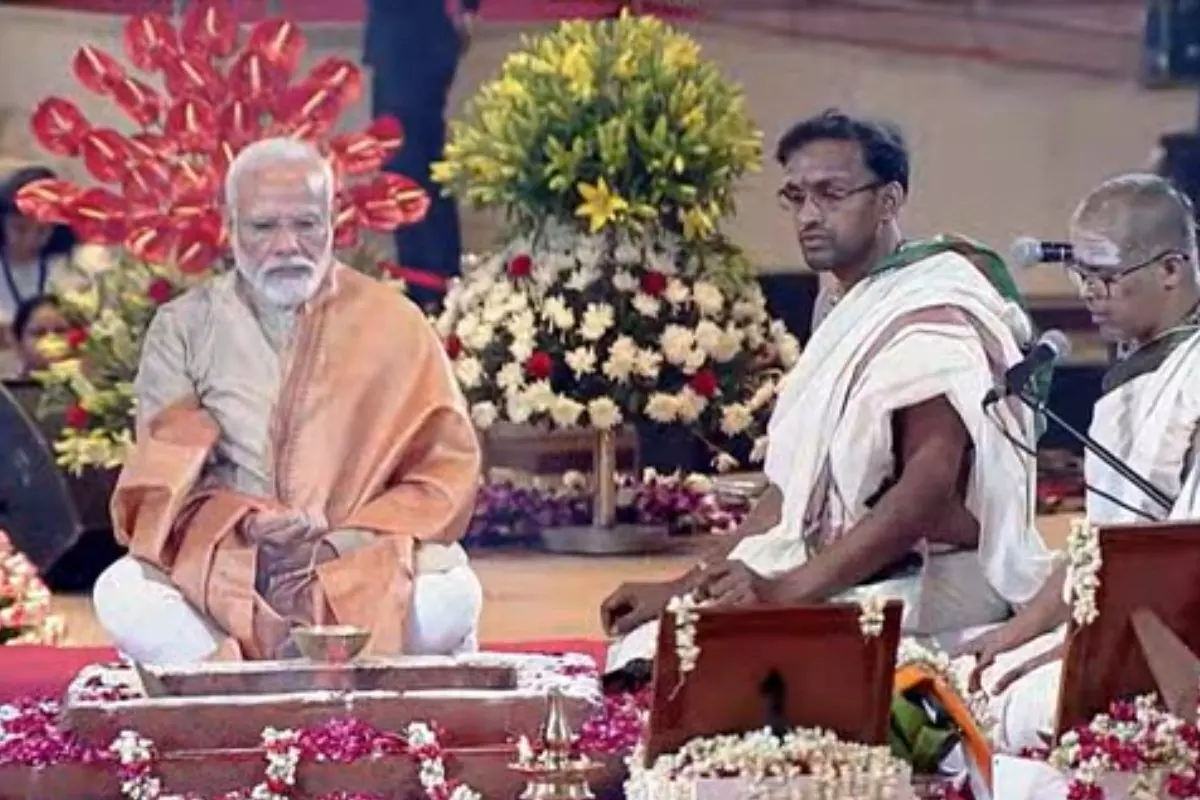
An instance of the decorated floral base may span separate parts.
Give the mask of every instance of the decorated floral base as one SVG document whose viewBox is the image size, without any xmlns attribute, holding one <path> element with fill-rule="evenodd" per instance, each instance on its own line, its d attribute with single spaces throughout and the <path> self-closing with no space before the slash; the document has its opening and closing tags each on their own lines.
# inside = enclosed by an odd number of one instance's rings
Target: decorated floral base
<svg viewBox="0 0 1200 800">
<path fill-rule="evenodd" d="M 1093 797 L 1105 800 L 1137 800 L 1137 796 L 1130 792 L 1137 777 L 1130 773 L 1114 773 L 1100 776 L 1095 787 L 1097 794 L 1086 795 L 1071 791 L 1071 775 L 1051 766 L 1044 761 L 1035 759 L 1001 755 L 995 758 L 993 772 L 996 787 L 1002 787 L 1004 793 L 996 795 L 1003 800 L 1074 800 L 1078 798 Z"/>
</svg>

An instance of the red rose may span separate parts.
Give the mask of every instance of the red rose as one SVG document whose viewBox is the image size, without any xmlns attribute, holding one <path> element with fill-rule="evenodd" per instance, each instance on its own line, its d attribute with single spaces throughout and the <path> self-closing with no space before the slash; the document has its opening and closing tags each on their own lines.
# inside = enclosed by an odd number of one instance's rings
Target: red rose
<svg viewBox="0 0 1200 800">
<path fill-rule="evenodd" d="M 169 301 L 174 293 L 174 289 L 170 281 L 164 278 L 156 278 L 150 282 L 147 288 L 147 297 L 156 304 L 161 305 Z"/>
<path fill-rule="evenodd" d="M 717 393 L 718 385 L 718 381 L 716 375 L 709 369 L 703 369 L 692 376 L 689 382 L 691 389 L 697 394 L 703 397 L 712 397 Z"/>
<path fill-rule="evenodd" d="M 641 276 L 640 281 L 641 290 L 646 294 L 653 297 L 661 295 L 665 290 L 668 283 L 668 279 L 664 274 L 654 271 L 648 271 Z"/>
<path fill-rule="evenodd" d="M 66 411 L 64 415 L 64 422 L 67 427 L 78 430 L 86 427 L 89 421 L 90 417 L 89 413 L 80 405 L 77 403 L 70 406 Z"/>
<path fill-rule="evenodd" d="M 87 341 L 89 337 L 88 329 L 81 327 L 74 327 L 67 331 L 65 335 L 65 340 L 68 346 L 72 350 L 77 350 L 83 346 Z"/>
<path fill-rule="evenodd" d="M 536 380 L 545 379 L 549 377 L 553 368 L 553 361 L 550 355 L 542 351 L 537 351 L 530 356 L 525 364 L 525 370 L 530 377 Z"/>
<path fill-rule="evenodd" d="M 449 334 L 444 341 L 444 348 L 448 356 L 452 359 L 456 359 L 462 352 L 462 344 L 460 339 L 454 334 Z"/>
<path fill-rule="evenodd" d="M 510 277 L 517 278 L 526 277 L 531 274 L 533 266 L 532 258 L 526 254 L 518 254 L 508 261 L 507 268 L 507 272 Z"/>
</svg>

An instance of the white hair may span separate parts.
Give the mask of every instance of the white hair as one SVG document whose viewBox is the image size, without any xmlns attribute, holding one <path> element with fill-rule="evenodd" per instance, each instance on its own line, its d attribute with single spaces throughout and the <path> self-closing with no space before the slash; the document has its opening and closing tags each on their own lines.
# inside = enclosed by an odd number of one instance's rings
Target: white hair
<svg viewBox="0 0 1200 800">
<path fill-rule="evenodd" d="M 313 176 L 321 183 L 313 189 L 323 191 L 327 201 L 332 207 L 335 190 L 335 178 L 331 164 L 312 144 L 298 139 L 283 137 L 276 137 L 256 141 L 239 152 L 230 165 L 225 180 L 225 203 L 231 218 L 236 212 L 237 187 L 243 173 L 274 164 L 311 164 Z"/>
</svg>

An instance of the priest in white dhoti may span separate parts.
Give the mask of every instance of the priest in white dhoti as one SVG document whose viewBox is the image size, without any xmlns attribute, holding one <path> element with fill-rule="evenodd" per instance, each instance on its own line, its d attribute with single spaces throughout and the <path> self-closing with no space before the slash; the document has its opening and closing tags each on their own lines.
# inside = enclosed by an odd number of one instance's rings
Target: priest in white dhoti
<svg viewBox="0 0 1200 800">
<path fill-rule="evenodd" d="M 1069 227 L 1075 260 L 1067 268 L 1099 330 L 1126 353 L 1106 373 L 1090 432 L 1092 438 L 1175 501 L 1165 509 L 1090 452 L 1085 456 L 1086 514 L 1094 525 L 1200 518 L 1196 456 L 1200 439 L 1200 290 L 1196 235 L 1190 201 L 1165 180 L 1151 174 L 1132 174 L 1110 179 L 1091 192 L 1077 207 Z M 999 750 L 1009 752 L 1040 746 L 1054 727 L 1068 608 L 1063 596 L 1066 568 L 1056 571 L 1033 603 L 1007 623 L 983 634 L 960 649 L 978 657 L 977 675 L 992 696 Z"/>
<path fill-rule="evenodd" d="M 131 552 L 100 576 L 93 593 L 97 617 L 120 651 L 141 662 L 178 663 L 217 659 L 274 659 L 298 655 L 292 632 L 317 623 L 351 625 L 369 631 L 368 654 L 446 654 L 474 648 L 482 591 L 459 542 L 473 510 L 481 463 L 477 440 L 439 339 L 418 308 L 394 290 L 333 260 L 334 183 L 331 167 L 312 146 L 285 138 L 255 143 L 241 152 L 227 173 L 226 200 L 235 267 L 160 308 L 146 335 L 136 384 L 137 440 L 122 472 L 112 503 L 115 533 Z"/>
<path fill-rule="evenodd" d="M 1033 416 L 1016 401 L 1003 401 L 988 415 L 980 403 L 1006 368 L 1018 361 L 1031 332 L 1004 264 L 995 255 L 960 238 L 905 243 L 897 221 L 908 190 L 908 156 L 901 135 L 892 127 L 829 112 L 798 124 L 781 138 L 776 158 L 787 174 L 779 195 L 809 267 L 836 280 L 836 299 L 784 383 L 769 426 L 765 471 L 771 485 L 739 533 L 724 548 L 675 581 L 620 586 L 602 605 L 603 624 L 618 639 L 609 653 L 610 671 L 653 657 L 656 620 L 671 597 L 693 591 L 716 606 L 821 602 L 874 595 L 904 600 L 903 630 L 943 638 L 966 628 L 1007 618 L 1013 607 L 1030 601 L 1054 565 L 1033 524 L 1035 466 L 1031 457 L 1005 438 L 1005 430 L 1032 451 L 1036 435 Z"/>
</svg>

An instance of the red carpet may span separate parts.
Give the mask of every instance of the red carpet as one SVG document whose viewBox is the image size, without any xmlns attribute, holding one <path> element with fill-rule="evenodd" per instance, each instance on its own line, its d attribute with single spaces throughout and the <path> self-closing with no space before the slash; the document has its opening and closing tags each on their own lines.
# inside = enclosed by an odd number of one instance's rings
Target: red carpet
<svg viewBox="0 0 1200 800">
<path fill-rule="evenodd" d="M 117 652 L 108 648 L 21 646 L 2 646 L 0 650 L 0 704 L 24 697 L 60 697 L 76 674 L 86 665 L 114 660 Z M 484 644 L 483 649 L 502 652 L 581 653 L 591 656 L 601 665 L 604 659 L 605 643 L 599 640 L 579 639 L 552 640 Z"/>
</svg>

